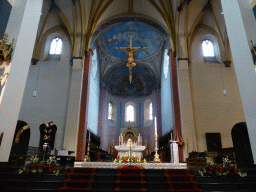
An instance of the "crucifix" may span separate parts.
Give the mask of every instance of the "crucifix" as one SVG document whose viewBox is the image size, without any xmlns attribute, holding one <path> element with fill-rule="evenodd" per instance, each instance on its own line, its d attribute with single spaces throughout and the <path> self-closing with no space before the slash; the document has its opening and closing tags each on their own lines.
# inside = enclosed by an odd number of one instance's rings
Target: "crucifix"
<svg viewBox="0 0 256 192">
<path fill-rule="evenodd" d="M 128 52 L 128 61 L 127 65 L 129 69 L 129 79 L 131 85 L 132 77 L 132 67 L 136 66 L 136 63 L 134 63 L 134 52 L 141 49 L 149 49 L 146 47 L 132 47 L 132 37 L 133 36 L 129 35 L 130 39 L 130 43 L 129 47 L 117 47 L 113 49 L 119 49 L 126 52 L 127 54 Z"/>
</svg>

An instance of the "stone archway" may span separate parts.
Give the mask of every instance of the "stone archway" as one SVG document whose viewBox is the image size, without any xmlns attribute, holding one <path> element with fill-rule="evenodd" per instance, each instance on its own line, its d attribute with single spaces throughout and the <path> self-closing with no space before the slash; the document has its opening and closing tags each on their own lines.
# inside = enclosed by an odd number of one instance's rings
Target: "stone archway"
<svg viewBox="0 0 256 192">
<path fill-rule="evenodd" d="M 242 123 L 238 123 L 233 127 L 231 132 L 235 154 L 237 166 L 239 168 L 247 168 L 253 165 L 254 162 L 253 159 L 249 137 L 247 127 L 245 122 L 240 122 Z"/>
<path fill-rule="evenodd" d="M 30 128 L 28 124 L 26 122 L 18 120 L 16 127 L 15 133 L 13 141 L 13 143 L 10 156 L 15 155 L 21 156 L 26 155 L 27 155 L 27 153 L 30 137 Z"/>
</svg>

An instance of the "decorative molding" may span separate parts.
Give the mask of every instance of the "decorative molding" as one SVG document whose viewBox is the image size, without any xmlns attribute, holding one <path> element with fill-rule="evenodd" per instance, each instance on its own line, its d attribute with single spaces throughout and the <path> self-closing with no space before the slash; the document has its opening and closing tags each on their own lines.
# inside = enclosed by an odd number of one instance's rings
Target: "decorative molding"
<svg viewBox="0 0 256 192">
<path fill-rule="evenodd" d="M 8 72 L 6 73 L 0 77 L 0 85 L 2 80 L 5 76 L 9 76 L 11 74 Z"/>
<path fill-rule="evenodd" d="M 32 65 L 36 65 L 39 60 L 34 58 L 32 58 L 31 63 Z"/>
<path fill-rule="evenodd" d="M 186 60 L 189 61 L 189 58 L 178 58 L 178 61 L 182 60 Z"/>
<path fill-rule="evenodd" d="M 225 67 L 231 67 L 231 61 L 227 60 L 222 62 L 225 64 Z"/>
<path fill-rule="evenodd" d="M 13 49 L 14 39 L 13 39 L 11 44 L 7 42 L 8 34 L 6 33 L 5 32 L 3 40 L 0 40 L 0 65 L 4 64 L 3 63 L 3 62 L 7 62 L 9 64 L 11 60 L 11 56 Z"/>
</svg>

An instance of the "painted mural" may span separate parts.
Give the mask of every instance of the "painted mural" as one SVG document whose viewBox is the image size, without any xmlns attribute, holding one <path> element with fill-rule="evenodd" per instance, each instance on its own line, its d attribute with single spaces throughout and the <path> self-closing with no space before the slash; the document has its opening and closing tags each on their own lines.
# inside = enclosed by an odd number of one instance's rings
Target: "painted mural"
<svg viewBox="0 0 256 192">
<path fill-rule="evenodd" d="M 105 76 L 107 77 L 106 82 L 106 87 L 109 93 L 113 95 L 125 97 L 138 96 L 147 96 L 151 94 L 152 92 L 156 87 L 156 80 L 150 72 L 149 70 L 144 67 L 143 68 L 140 64 L 132 68 L 133 73 L 133 78 L 132 83 L 129 83 L 129 70 L 126 65 L 122 65 L 111 70 L 111 72 L 107 75 Z"/>
<path fill-rule="evenodd" d="M 113 25 L 109 28 L 105 28 L 101 34 L 99 40 L 98 38 L 98 43 L 103 50 L 108 54 L 119 59 L 127 59 L 128 57 L 124 51 L 113 48 L 120 47 L 128 47 L 130 43 L 130 38 L 132 39 L 132 43 L 133 47 L 147 47 L 148 49 L 139 50 L 135 52 L 135 60 L 146 59 L 151 57 L 158 52 L 161 48 L 163 44 L 163 40 L 160 34 L 145 24 L 140 23 L 136 22 L 128 22 L 124 23 L 120 23 Z"/>
</svg>

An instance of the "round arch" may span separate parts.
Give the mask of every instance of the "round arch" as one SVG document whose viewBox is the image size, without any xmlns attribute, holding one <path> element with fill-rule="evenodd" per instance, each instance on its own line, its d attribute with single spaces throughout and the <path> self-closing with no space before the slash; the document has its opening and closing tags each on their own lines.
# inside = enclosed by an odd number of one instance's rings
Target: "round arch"
<svg viewBox="0 0 256 192">
<path fill-rule="evenodd" d="M 13 142 L 11 151 L 10 156 L 15 155 L 17 155 L 22 156 L 27 154 L 28 147 L 30 139 L 30 135 L 31 135 L 30 131 L 30 127 L 29 126 L 26 122 L 19 120 L 18 119 L 15 132 Z"/>
</svg>

